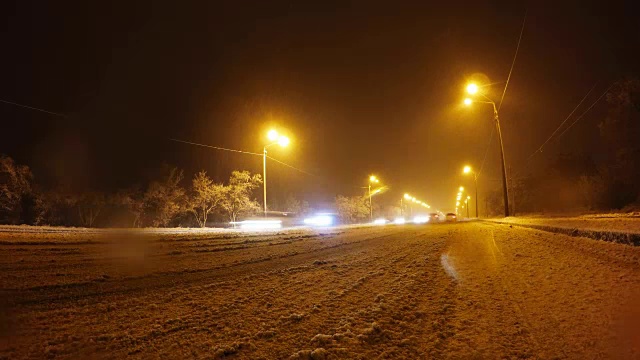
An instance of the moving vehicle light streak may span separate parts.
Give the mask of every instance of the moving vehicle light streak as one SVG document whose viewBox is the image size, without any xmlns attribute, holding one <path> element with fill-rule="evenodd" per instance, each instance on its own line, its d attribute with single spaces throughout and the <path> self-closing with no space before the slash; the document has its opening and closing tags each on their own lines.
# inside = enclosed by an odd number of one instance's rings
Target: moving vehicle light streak
<svg viewBox="0 0 640 360">
<path fill-rule="evenodd" d="M 330 215 L 322 214 L 320 214 L 315 216 L 307 218 L 304 219 L 304 223 L 305 225 L 314 226 L 329 226 L 333 225 L 334 221 L 334 218 Z"/>
<path fill-rule="evenodd" d="M 429 222 L 429 216 L 415 216 L 413 220 L 414 223 L 419 224 L 425 223 Z"/>
<path fill-rule="evenodd" d="M 232 225 L 240 225 L 240 229 L 247 230 L 261 230 L 274 229 L 278 229 L 282 228 L 282 220 L 245 220 L 238 222 L 231 222 Z"/>
</svg>

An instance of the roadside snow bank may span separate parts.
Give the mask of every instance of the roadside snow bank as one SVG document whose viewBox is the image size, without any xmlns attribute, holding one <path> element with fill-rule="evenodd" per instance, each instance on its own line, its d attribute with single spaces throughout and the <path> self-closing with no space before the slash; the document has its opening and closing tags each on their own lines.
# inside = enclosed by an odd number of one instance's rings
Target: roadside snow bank
<svg viewBox="0 0 640 360">
<path fill-rule="evenodd" d="M 519 226 L 577 237 L 585 237 L 605 241 L 635 246 L 640 246 L 640 219 L 633 217 L 606 217 L 582 216 L 581 217 L 563 218 L 526 217 L 526 218 L 511 217 L 502 219 L 489 219 L 484 221 L 502 224 Z"/>
</svg>

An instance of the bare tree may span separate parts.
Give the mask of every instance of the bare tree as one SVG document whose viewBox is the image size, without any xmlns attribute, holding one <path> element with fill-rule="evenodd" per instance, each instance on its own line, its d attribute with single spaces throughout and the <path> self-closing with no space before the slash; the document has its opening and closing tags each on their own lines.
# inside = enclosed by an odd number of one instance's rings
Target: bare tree
<svg viewBox="0 0 640 360">
<path fill-rule="evenodd" d="M 223 187 L 224 197 L 220 204 L 222 209 L 227 215 L 231 222 L 235 222 L 239 216 L 252 213 L 260 209 L 260 205 L 256 201 L 251 198 L 252 192 L 262 184 L 262 179 L 260 175 L 252 175 L 247 171 L 233 171 L 229 181 L 229 185 Z"/>
<path fill-rule="evenodd" d="M 92 192 L 81 195 L 78 199 L 76 203 L 81 224 L 86 227 L 93 227 L 95 221 L 100 214 L 106 204 L 105 197 L 102 193 Z"/>
<path fill-rule="evenodd" d="M 133 187 L 128 189 L 119 191 L 108 200 L 113 206 L 125 209 L 131 217 L 130 219 L 132 227 L 140 227 L 142 218 L 144 211 L 144 194 L 138 187 Z"/>
<path fill-rule="evenodd" d="M 181 210 L 183 210 L 185 191 L 179 184 L 183 178 L 183 171 L 176 168 L 168 168 L 165 177 L 160 181 L 152 182 L 143 197 L 142 222 L 145 225 L 150 225 L 154 227 L 167 226 Z"/>
<path fill-rule="evenodd" d="M 284 208 L 286 212 L 291 213 L 298 214 L 300 213 L 302 209 L 302 205 L 300 201 L 295 197 L 293 195 L 289 194 L 286 199 Z"/>
<path fill-rule="evenodd" d="M 222 201 L 224 196 L 224 186 L 221 184 L 217 184 L 211 179 L 207 175 L 205 171 L 200 171 L 194 178 L 192 182 L 192 191 L 187 208 L 194 216 L 199 226 L 203 228 L 206 226 L 208 215 L 216 209 Z"/>
<path fill-rule="evenodd" d="M 15 164 L 12 158 L 5 155 L 0 155 L 0 221 L 12 223 L 19 222 L 22 210 L 22 202 L 24 197 L 31 193 L 32 174 L 30 170 L 27 166 Z"/>
</svg>

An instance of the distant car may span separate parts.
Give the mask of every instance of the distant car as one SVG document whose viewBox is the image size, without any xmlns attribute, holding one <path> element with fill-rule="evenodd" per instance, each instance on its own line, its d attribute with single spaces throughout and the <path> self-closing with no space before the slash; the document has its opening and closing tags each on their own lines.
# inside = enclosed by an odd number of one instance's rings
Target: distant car
<svg viewBox="0 0 640 360">
<path fill-rule="evenodd" d="M 430 213 L 429 216 L 429 222 L 431 223 L 438 222 L 440 221 L 440 217 L 438 213 Z"/>
<path fill-rule="evenodd" d="M 452 213 L 447 213 L 445 217 L 445 220 L 448 222 L 455 222 L 457 221 L 457 217 L 456 214 Z"/>
</svg>

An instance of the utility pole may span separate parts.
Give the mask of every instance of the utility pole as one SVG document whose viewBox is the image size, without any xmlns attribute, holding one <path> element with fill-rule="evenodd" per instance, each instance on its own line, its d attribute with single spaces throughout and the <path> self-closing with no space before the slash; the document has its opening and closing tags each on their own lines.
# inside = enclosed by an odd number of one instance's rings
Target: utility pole
<svg viewBox="0 0 640 360">
<path fill-rule="evenodd" d="M 267 200 L 266 179 L 266 166 L 267 152 L 266 145 L 263 150 L 263 193 L 264 213 L 264 217 L 267 217 Z"/>
<path fill-rule="evenodd" d="M 494 116 L 496 124 L 497 131 L 499 138 L 500 146 L 500 150 L 502 170 L 503 196 L 504 206 L 504 216 L 509 218 L 509 200 L 507 184 L 507 177 L 504 150 L 502 135 L 500 125 L 498 112 L 496 108 L 495 103 L 491 101 L 494 111 Z"/>
<path fill-rule="evenodd" d="M 373 221 L 372 216 L 372 200 L 371 187 L 371 183 L 369 183 L 368 188 L 369 197 L 370 213 L 370 219 L 371 223 Z"/>
</svg>

